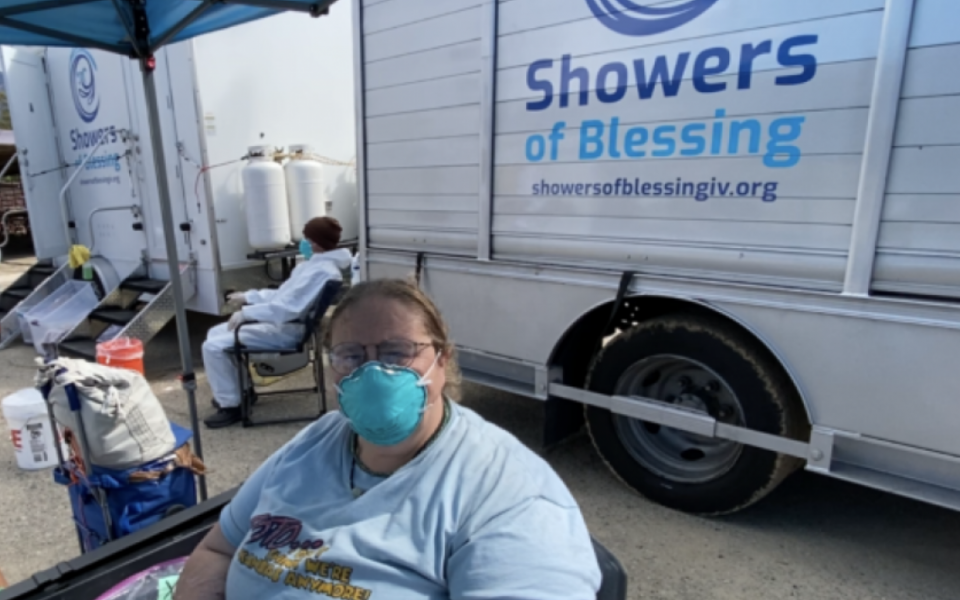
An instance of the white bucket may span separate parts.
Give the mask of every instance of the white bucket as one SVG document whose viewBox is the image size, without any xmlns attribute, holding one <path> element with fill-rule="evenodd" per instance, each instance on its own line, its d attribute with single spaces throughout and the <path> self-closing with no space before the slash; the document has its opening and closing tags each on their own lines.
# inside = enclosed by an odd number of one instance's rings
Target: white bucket
<svg viewBox="0 0 960 600">
<path fill-rule="evenodd" d="M 48 468 L 56 465 L 58 461 L 53 434 L 45 402 L 40 392 L 35 389 L 29 388 L 18 391 L 3 399 L 0 407 L 10 430 L 18 467 L 25 470 L 34 470 Z M 62 446 L 65 457 L 66 447 Z"/>
</svg>

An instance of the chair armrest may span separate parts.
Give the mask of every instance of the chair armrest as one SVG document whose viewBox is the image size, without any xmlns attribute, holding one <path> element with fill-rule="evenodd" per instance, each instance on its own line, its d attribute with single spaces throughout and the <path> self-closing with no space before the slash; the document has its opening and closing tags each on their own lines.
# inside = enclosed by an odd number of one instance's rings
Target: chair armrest
<svg viewBox="0 0 960 600">
<path fill-rule="evenodd" d="M 258 324 L 262 322 L 258 321 L 242 321 L 237 327 L 234 331 L 235 337 L 235 341 L 234 348 L 235 352 L 241 351 L 242 345 L 239 338 L 241 329 L 247 325 Z"/>
<path fill-rule="evenodd" d="M 242 321 L 234 331 L 235 337 L 235 342 L 234 346 L 235 352 L 239 352 L 242 347 L 242 345 L 239 338 L 241 329 L 247 325 L 260 324 L 264 323 L 261 321 Z M 306 326 L 307 324 L 305 319 L 297 319 L 285 322 L 282 324 L 298 324 Z"/>
<path fill-rule="evenodd" d="M 597 540 L 591 537 L 598 564 L 602 574 L 602 583 L 597 595 L 597 600 L 627 600 L 627 585 L 628 581 L 626 572 L 622 565 L 615 555 L 606 548 Z"/>
</svg>

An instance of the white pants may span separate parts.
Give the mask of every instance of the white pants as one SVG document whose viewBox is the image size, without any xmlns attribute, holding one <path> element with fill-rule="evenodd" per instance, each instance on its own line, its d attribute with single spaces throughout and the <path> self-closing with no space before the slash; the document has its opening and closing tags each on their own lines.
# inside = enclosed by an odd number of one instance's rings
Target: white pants
<svg viewBox="0 0 960 600">
<path fill-rule="evenodd" d="M 240 406 L 240 388 L 236 363 L 232 354 L 227 352 L 235 345 L 235 332 L 229 331 L 226 323 L 211 328 L 202 347 L 203 363 L 214 398 L 222 408 L 231 408 Z M 253 349 L 274 350 L 283 350 L 295 348 L 301 338 L 292 331 L 283 331 L 288 328 L 267 324 L 251 324 L 243 326 L 240 332 L 240 342 Z"/>
</svg>

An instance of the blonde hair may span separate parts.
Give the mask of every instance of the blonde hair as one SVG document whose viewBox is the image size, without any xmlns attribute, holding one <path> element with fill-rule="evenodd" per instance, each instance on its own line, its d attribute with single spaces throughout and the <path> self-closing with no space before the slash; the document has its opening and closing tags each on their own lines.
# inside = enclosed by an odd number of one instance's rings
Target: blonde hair
<svg viewBox="0 0 960 600">
<path fill-rule="evenodd" d="M 449 329 L 439 309 L 429 296 L 419 288 L 415 282 L 399 279 L 381 279 L 359 283 L 352 286 L 337 303 L 324 336 L 324 344 L 328 351 L 332 344 L 332 332 L 343 315 L 358 303 L 368 299 L 385 299 L 395 301 L 418 313 L 428 334 L 433 340 L 435 349 L 443 354 L 446 359 L 446 382 L 443 393 L 452 400 L 460 400 L 461 375 L 456 358 L 456 348 L 450 340 Z"/>
</svg>

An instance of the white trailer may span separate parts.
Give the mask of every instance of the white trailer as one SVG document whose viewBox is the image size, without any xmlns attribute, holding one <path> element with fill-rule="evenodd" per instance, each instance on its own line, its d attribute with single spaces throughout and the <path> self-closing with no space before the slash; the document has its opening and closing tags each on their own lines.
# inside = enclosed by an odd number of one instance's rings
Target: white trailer
<svg viewBox="0 0 960 600">
<path fill-rule="evenodd" d="M 450 322 L 466 378 L 546 401 L 546 440 L 553 443 L 586 425 L 601 455 L 622 481 L 662 504 L 704 514 L 734 511 L 760 499 L 797 467 L 955 509 L 960 509 L 960 119 L 960 4 L 952 0 L 444 0 L 364 0 L 355 4 L 362 269 L 369 278 L 406 276 L 415 270 Z"/>
<path fill-rule="evenodd" d="M 264 260 L 250 260 L 255 251 L 248 241 L 248 221 L 257 225 L 264 215 L 248 214 L 240 177 L 248 147 L 264 145 L 281 148 L 308 143 L 316 154 L 334 159 L 325 166 L 325 210 L 343 222 L 346 239 L 356 228 L 355 142 L 352 51 L 352 15 L 349 2 L 341 2 L 321 19 L 286 13 L 169 46 L 156 54 L 161 127 L 174 220 L 179 225 L 178 248 L 188 310 L 220 315 L 227 290 L 272 284 Z M 92 265 L 102 304 L 61 343 L 60 351 L 92 357 L 96 338 L 119 333 L 147 341 L 174 316 L 174 311 L 144 89 L 138 63 L 100 50 L 52 48 L 44 50 L 3 47 L 2 58 L 38 266 L 0 296 L 1 348 L 20 335 L 20 314 L 68 279 L 83 276 L 67 268 L 65 258 L 71 244 L 83 244 L 93 251 Z"/>
</svg>

